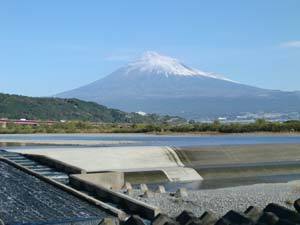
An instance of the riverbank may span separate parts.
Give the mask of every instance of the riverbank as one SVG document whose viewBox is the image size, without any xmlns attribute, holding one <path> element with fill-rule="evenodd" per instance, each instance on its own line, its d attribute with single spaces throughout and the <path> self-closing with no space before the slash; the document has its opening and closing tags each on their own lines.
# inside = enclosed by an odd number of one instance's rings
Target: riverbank
<svg viewBox="0 0 300 225">
<path fill-rule="evenodd" d="M 141 136 L 167 136 L 165 137 L 172 136 L 180 136 L 178 137 L 185 136 L 220 136 L 265 136 L 299 136 L 300 138 L 300 132 L 260 132 L 232 133 L 210 132 L 156 132 L 138 133 L 134 133 L 128 132 L 130 133 L 106 132 L 98 132 L 100 133 L 94 132 L 88 132 L 86 133 L 10 133 L 0 133 L 0 137 L 4 137 L 7 136 L 11 137 L 26 136 L 30 137 L 31 136 L 33 137 L 42 135 L 51 137 L 52 136 L 109 136 L 113 135 L 118 136 L 130 136 L 134 135 Z"/>
<path fill-rule="evenodd" d="M 260 184 L 245 186 L 208 190 L 188 191 L 188 197 L 178 198 L 173 196 L 169 193 L 151 193 L 150 197 L 141 197 L 143 193 L 139 190 L 132 191 L 131 196 L 148 204 L 159 207 L 162 211 L 172 217 L 174 217 L 181 213 L 184 209 L 193 212 L 195 215 L 200 216 L 206 211 L 213 211 L 219 216 L 223 215 L 230 210 L 245 211 L 250 206 L 255 206 L 263 209 L 266 205 L 268 203 L 272 202 L 292 209 L 293 208 L 292 204 L 294 200 L 299 198 L 300 192 L 300 181 L 293 181 L 293 182 L 274 184 Z"/>
<path fill-rule="evenodd" d="M 203 133 L 214 134 L 221 133 L 219 134 L 248 133 L 264 132 L 279 133 L 289 133 L 300 132 L 300 121 L 271 122 L 261 119 L 259 119 L 252 123 L 222 123 L 218 121 L 211 123 L 205 123 L 192 121 L 188 122 L 173 122 L 170 120 L 169 122 L 151 123 L 97 123 L 77 121 L 72 121 L 61 123 L 56 123 L 49 125 L 45 124 L 37 125 L 29 125 L 7 124 L 0 127 L 0 133 L 5 134 L 16 134 L 51 133 L 145 133 L 166 134 L 189 133 Z"/>
</svg>

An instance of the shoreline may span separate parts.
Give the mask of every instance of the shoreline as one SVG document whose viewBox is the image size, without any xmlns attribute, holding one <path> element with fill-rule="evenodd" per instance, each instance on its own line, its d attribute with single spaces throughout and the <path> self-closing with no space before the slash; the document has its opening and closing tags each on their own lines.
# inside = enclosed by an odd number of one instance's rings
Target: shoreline
<svg viewBox="0 0 300 225">
<path fill-rule="evenodd" d="M 133 135 L 140 136 L 201 136 L 254 136 L 300 136 L 300 132 L 259 132 L 237 133 L 231 133 L 209 132 L 181 132 L 183 133 L 175 132 L 151 133 L 122 133 L 116 132 L 112 133 L 106 132 L 102 132 L 104 133 L 24 133 L 0 134 L 0 138 L 2 136 L 39 136 L 43 135 L 48 136 L 91 136 L 89 135 L 98 136 L 112 136 L 110 135 L 119 136 L 129 136 Z"/>
</svg>

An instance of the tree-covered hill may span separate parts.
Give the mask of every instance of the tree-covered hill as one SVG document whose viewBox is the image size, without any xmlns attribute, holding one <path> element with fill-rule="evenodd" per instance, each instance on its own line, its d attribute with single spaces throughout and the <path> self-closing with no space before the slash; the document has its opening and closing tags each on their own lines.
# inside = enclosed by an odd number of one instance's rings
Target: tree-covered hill
<svg viewBox="0 0 300 225">
<path fill-rule="evenodd" d="M 115 109 L 111 109 L 93 102 L 87 102 L 76 99 L 48 98 L 29 97 L 16 95 L 2 94 L 0 92 L 0 118 L 18 119 L 23 118 L 41 120 L 53 120 L 57 121 L 62 120 L 75 120 L 96 122 L 117 123 L 153 123 L 164 122 L 170 120 L 175 117 L 159 116 L 154 114 L 143 116 L 136 113 L 128 113 Z"/>
</svg>

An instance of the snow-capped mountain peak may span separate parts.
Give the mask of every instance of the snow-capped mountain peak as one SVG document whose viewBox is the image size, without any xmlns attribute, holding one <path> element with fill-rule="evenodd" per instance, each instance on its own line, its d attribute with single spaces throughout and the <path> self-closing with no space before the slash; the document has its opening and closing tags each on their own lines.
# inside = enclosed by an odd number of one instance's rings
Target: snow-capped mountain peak
<svg viewBox="0 0 300 225">
<path fill-rule="evenodd" d="M 202 119 L 224 117 L 227 115 L 240 115 L 246 113 L 274 112 L 283 113 L 300 111 L 300 99 L 299 94 L 295 93 L 269 90 L 255 87 L 230 81 L 223 77 L 214 74 L 201 71 L 187 67 L 176 59 L 161 55 L 155 52 L 147 52 L 140 58 L 135 61 L 120 68 L 108 75 L 87 85 L 56 95 L 65 98 L 76 98 L 89 101 L 93 101 L 107 106 L 111 108 L 116 108 L 130 112 L 136 112 L 141 115 L 155 113 L 166 115 L 174 115 L 184 117 L 188 119 Z"/>
<path fill-rule="evenodd" d="M 178 60 L 167 56 L 161 55 L 156 52 L 152 51 L 146 51 L 140 58 L 133 62 L 129 63 L 126 69 L 126 72 L 129 73 L 133 71 L 145 72 L 153 74 L 163 74 L 167 77 L 172 75 L 179 76 L 202 76 L 216 79 L 220 79 L 230 81 L 232 81 L 220 75 L 208 72 L 206 72 L 191 68 L 185 65 Z"/>
</svg>

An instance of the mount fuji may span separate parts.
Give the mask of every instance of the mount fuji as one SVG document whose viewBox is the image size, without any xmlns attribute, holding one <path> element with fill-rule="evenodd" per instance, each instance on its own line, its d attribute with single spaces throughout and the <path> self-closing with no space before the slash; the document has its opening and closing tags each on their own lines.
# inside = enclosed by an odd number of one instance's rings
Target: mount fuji
<svg viewBox="0 0 300 225">
<path fill-rule="evenodd" d="M 300 112 L 300 97 L 299 92 L 286 92 L 275 90 L 264 89 L 243 84 L 236 82 L 218 74 L 206 72 L 191 68 L 182 63 L 176 59 L 161 55 L 155 52 L 146 52 L 142 57 L 117 70 L 109 75 L 92 83 L 57 95 L 57 97 L 70 98 L 77 98 L 83 100 L 92 101 L 112 107 L 131 112 L 142 112 L 174 115 L 192 119 L 210 118 L 227 115 L 237 115 L 241 113 L 274 112 L 281 113 L 296 112 Z"/>
</svg>

